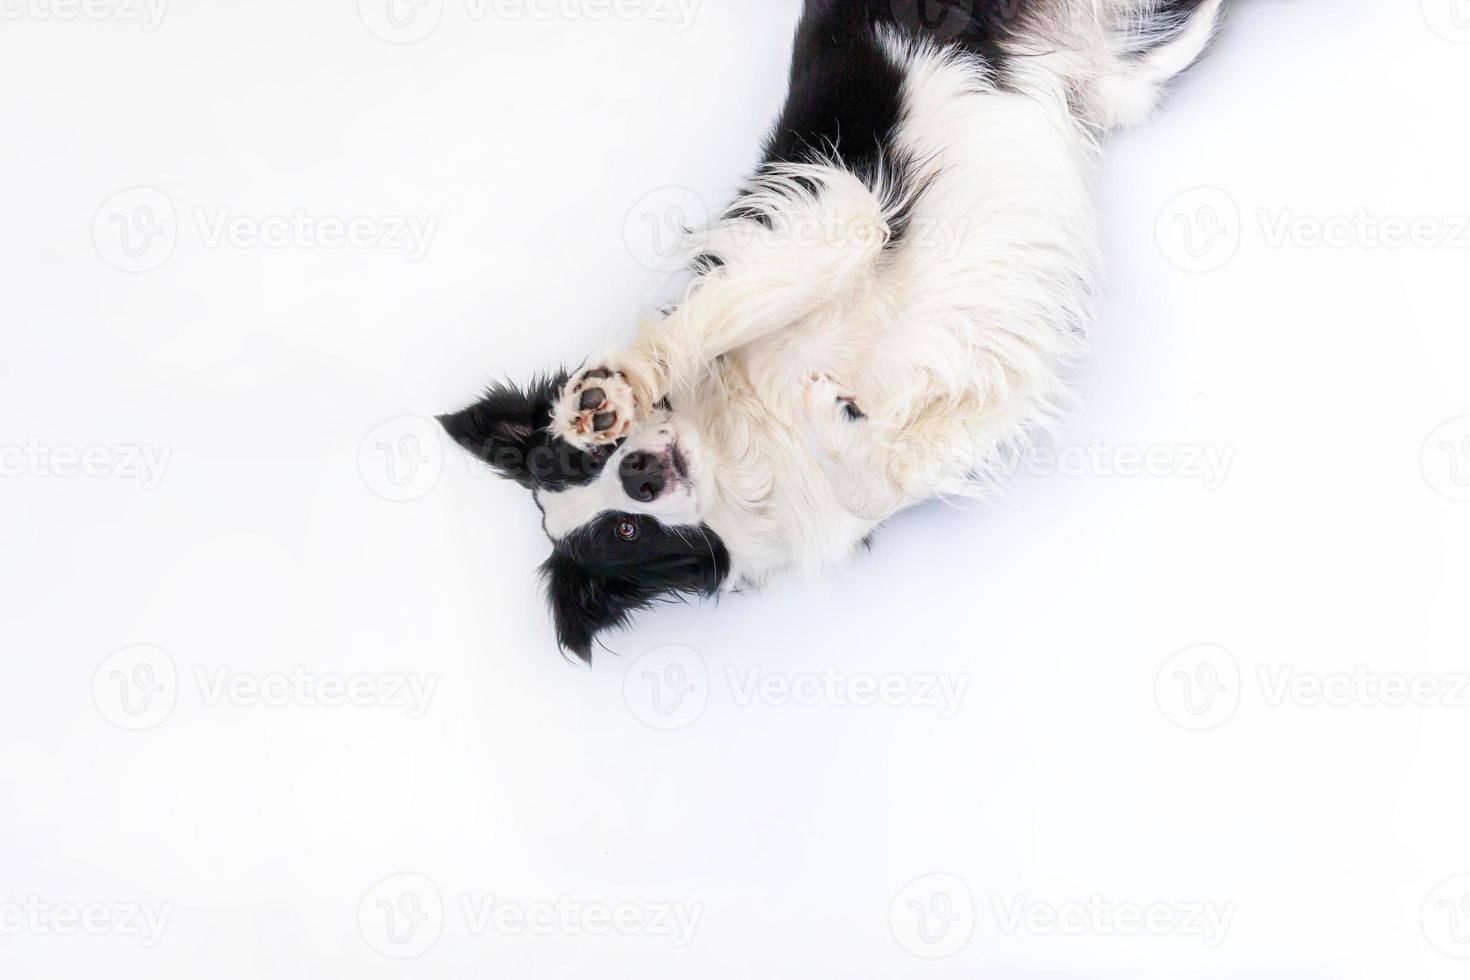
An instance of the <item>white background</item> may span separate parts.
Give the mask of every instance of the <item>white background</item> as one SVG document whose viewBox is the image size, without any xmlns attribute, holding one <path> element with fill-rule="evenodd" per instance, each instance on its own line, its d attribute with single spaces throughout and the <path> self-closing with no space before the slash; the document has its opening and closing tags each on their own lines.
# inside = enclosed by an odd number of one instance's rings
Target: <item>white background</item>
<svg viewBox="0 0 1470 980">
<path fill-rule="evenodd" d="M 533 572 L 548 550 L 529 497 L 444 449 L 422 417 L 464 405 L 491 378 L 526 375 L 627 337 L 638 312 L 671 296 L 645 220 L 730 193 L 780 102 L 798 0 L 706 0 L 685 25 L 656 5 L 634 21 L 501 16 L 448 0 L 425 38 L 398 45 L 377 4 L 175 0 L 149 31 L 122 7 L 67 19 L 66 0 L 4 0 L 0 34 L 1 365 L 0 587 L 6 655 L 0 689 L 0 973 L 13 978 L 928 977 L 1461 978 L 1470 946 L 1470 871 L 1466 601 L 1470 586 L 1470 342 L 1465 310 L 1470 12 L 1460 0 L 1240 0 L 1220 42 L 1151 127 L 1113 140 L 1097 188 L 1110 285 L 1078 383 L 1080 408 L 1054 444 L 1105 462 L 1020 474 L 1001 500 L 904 514 L 848 572 L 814 585 L 644 616 L 585 672 L 559 658 Z M 209 231 L 222 216 L 249 227 L 299 209 L 310 217 L 437 220 L 426 255 L 294 237 L 267 248 Z M 621 937 L 558 922 L 552 935 L 511 934 L 508 915 L 556 900 L 628 915 L 676 905 L 701 915 L 690 943 L 657 928 Z M 1341 688 L 1328 704 L 1303 686 L 1353 674 L 1419 678 L 1432 703 L 1388 705 L 1371 687 Z M 324 705 L 314 688 L 252 695 L 292 671 L 319 680 L 366 676 L 371 704 Z M 1434 242 L 1386 248 L 1372 228 L 1427 217 Z M 1173 469 L 1125 478 L 1105 464 L 1153 448 Z M 129 902 L 169 917 L 156 944 L 121 918 Z M 916 696 L 902 705 L 852 704 L 853 680 Z M 1081 904 L 1125 912 L 1048 929 L 1045 914 Z M 405 674 L 437 686 L 418 712 L 387 686 Z M 954 713 L 919 696 L 934 677 L 964 688 Z M 92 906 L 99 935 L 66 935 L 66 910 Z M 1207 448 L 1230 458 L 1211 482 L 1184 461 Z M 486 929 L 463 909 L 491 898 L 512 910 Z M 1317 245 L 1310 228 L 1346 216 L 1347 240 Z M 826 673 L 831 682 L 793 704 L 780 687 Z M 1229 919 L 1223 936 L 1191 921 L 1196 907 Z M 1158 935 L 1130 928 L 1129 908 L 1156 916 Z"/>
</svg>

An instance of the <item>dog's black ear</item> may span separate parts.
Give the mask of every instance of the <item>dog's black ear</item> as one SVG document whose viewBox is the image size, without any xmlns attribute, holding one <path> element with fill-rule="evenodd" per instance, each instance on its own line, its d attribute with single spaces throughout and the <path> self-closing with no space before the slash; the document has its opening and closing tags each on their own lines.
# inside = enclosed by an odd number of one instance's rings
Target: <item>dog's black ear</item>
<svg viewBox="0 0 1470 980">
<path fill-rule="evenodd" d="M 479 402 L 457 413 L 439 416 L 438 420 L 453 439 L 470 453 L 484 460 L 501 473 L 529 488 L 534 484 L 531 465 L 535 449 L 544 443 L 553 404 L 569 377 L 565 371 L 535 379 L 525 390 L 508 383 L 494 386 L 487 390 Z"/>
<path fill-rule="evenodd" d="M 590 664 L 592 646 L 596 635 L 606 629 L 623 625 L 638 603 L 628 603 L 611 581 L 589 572 L 575 561 L 557 551 L 541 566 L 560 646 Z"/>
</svg>

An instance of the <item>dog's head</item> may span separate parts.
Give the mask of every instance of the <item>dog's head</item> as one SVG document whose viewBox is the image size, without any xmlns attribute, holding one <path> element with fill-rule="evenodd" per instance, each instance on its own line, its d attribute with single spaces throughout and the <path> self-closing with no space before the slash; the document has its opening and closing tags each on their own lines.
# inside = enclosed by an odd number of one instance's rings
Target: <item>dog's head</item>
<svg viewBox="0 0 1470 980">
<path fill-rule="evenodd" d="M 589 662 L 593 641 L 600 631 L 625 624 L 632 613 L 667 598 L 715 595 L 729 573 L 730 559 L 723 542 L 704 522 L 701 491 L 710 471 L 695 433 L 681 430 L 680 420 L 668 406 L 657 408 L 618 444 L 585 452 L 551 433 L 551 410 L 569 376 L 564 372 L 537 379 L 525 388 L 508 385 L 493 386 L 476 405 L 439 419 L 453 440 L 503 475 L 530 489 L 543 516 L 543 525 L 554 546 L 551 557 L 542 566 L 560 645 Z"/>
</svg>

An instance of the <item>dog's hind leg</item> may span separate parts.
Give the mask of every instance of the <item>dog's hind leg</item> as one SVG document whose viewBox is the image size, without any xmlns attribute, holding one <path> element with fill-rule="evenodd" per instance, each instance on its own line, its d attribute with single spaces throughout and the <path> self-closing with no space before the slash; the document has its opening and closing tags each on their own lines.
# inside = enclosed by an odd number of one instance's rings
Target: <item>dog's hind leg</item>
<svg viewBox="0 0 1470 980">
<path fill-rule="evenodd" d="M 804 379 L 802 396 L 808 437 L 840 503 L 846 511 L 865 520 L 880 521 L 914 504 L 938 497 L 975 495 L 977 488 L 972 479 L 981 442 L 953 413 L 973 414 L 973 404 L 949 401 L 920 406 L 906 421 L 869 416 L 832 376 L 815 371 Z"/>
<path fill-rule="evenodd" d="M 912 502 L 889 478 L 891 443 L 881 427 L 868 418 L 855 398 L 846 392 L 832 376 L 823 372 L 812 372 L 803 379 L 801 402 L 805 415 L 805 432 L 830 486 L 843 509 L 864 520 L 880 521 Z"/>
</svg>

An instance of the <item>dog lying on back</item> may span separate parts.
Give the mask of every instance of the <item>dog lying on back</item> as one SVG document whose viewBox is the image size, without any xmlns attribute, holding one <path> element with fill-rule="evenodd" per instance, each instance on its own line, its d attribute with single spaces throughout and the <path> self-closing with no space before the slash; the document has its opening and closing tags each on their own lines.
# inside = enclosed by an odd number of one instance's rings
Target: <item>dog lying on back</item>
<svg viewBox="0 0 1470 980">
<path fill-rule="evenodd" d="M 544 569 L 560 645 L 587 661 L 597 635 L 654 602 L 823 572 L 847 562 L 886 517 L 923 500 L 973 488 L 1058 407 L 1066 363 L 1083 350 L 1096 262 L 1088 184 L 1103 133 L 1147 119 L 1168 80 L 1198 59 L 1214 32 L 1223 0 L 974 0 L 936 5 L 930 0 L 808 0 L 796 39 L 789 94 L 755 174 L 717 221 L 688 235 L 693 281 L 678 308 L 644 324 L 632 346 L 527 385 L 493 387 L 477 404 L 440 420 L 457 443 L 532 491 L 554 549 Z"/>
</svg>

